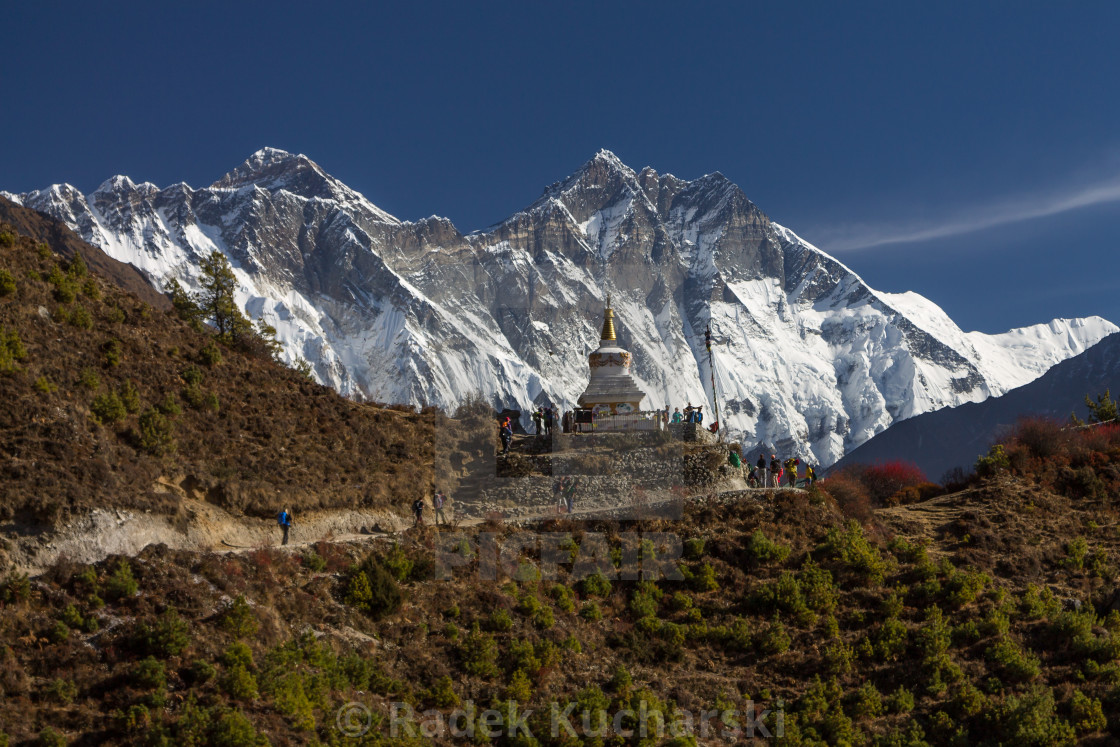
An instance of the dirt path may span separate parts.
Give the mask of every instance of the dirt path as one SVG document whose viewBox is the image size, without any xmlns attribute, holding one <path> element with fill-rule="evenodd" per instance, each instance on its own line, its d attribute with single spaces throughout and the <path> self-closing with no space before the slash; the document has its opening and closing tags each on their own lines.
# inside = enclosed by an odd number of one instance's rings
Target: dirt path
<svg viewBox="0 0 1120 747">
<path fill-rule="evenodd" d="M 4 547 L 1 564 L 35 576 L 63 558 L 80 563 L 95 563 L 112 554 L 135 555 L 149 545 L 164 544 L 171 548 L 202 552 L 243 553 L 266 546 L 295 551 L 322 541 L 341 542 L 365 542 L 389 539 L 412 528 L 412 519 L 390 510 L 369 511 L 351 510 L 310 512 L 296 517 L 286 546 L 281 546 L 281 533 L 274 520 L 232 515 L 220 507 L 185 496 L 178 517 L 123 510 L 97 509 L 48 532 L 12 523 L 0 524 L 0 534 Z M 553 506 L 509 517 L 495 516 L 499 521 L 520 526 L 556 518 L 632 518 L 636 509 L 644 515 L 672 516 L 680 498 L 673 497 L 649 502 L 639 508 L 631 505 L 578 507 L 572 514 L 558 514 Z M 688 501 L 717 496 L 724 500 L 768 500 L 771 489 L 742 489 L 736 484 L 729 484 L 732 489 L 686 497 Z M 465 516 L 457 520 L 451 504 L 452 529 L 466 529 L 486 523 L 490 517 Z M 425 516 L 425 524 L 431 525 L 430 509 Z"/>
<path fill-rule="evenodd" d="M 925 541 L 933 548 L 937 545 L 936 540 L 972 505 L 973 489 L 942 496 L 918 503 L 877 510 L 875 515 L 891 528 L 898 536 L 915 543 Z"/>
</svg>

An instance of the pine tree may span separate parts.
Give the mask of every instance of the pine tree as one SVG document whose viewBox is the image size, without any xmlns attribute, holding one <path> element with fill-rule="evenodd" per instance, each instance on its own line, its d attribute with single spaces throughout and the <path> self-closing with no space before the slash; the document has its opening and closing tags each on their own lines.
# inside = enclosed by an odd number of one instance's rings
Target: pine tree
<svg viewBox="0 0 1120 747">
<path fill-rule="evenodd" d="M 250 323 L 238 308 L 234 296 L 237 285 L 237 280 L 227 258 L 220 252 L 216 250 L 201 261 L 201 281 L 202 290 L 198 297 L 198 304 L 205 318 L 213 324 L 217 330 L 219 338 L 228 343 L 251 331 Z"/>
<path fill-rule="evenodd" d="M 1098 395 L 1096 402 L 1093 402 L 1087 394 L 1085 400 L 1087 406 L 1090 412 L 1089 419 L 1089 423 L 1102 423 L 1116 420 L 1118 417 L 1118 403 L 1110 398 L 1110 390 L 1108 388 L 1102 395 Z"/>
</svg>

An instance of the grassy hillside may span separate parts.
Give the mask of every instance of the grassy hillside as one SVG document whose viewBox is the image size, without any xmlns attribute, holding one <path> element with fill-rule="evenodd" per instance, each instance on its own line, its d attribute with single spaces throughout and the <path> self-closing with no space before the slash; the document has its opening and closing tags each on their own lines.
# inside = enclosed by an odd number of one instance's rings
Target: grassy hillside
<svg viewBox="0 0 1120 747">
<path fill-rule="evenodd" d="M 622 561 L 625 531 L 677 533 L 683 540 L 682 580 L 575 579 L 573 563 L 561 563 L 559 579 L 536 579 L 532 550 L 494 580 L 479 578 L 477 531 L 498 532 L 503 543 L 524 538 L 523 531 L 488 524 L 455 541 L 465 563 L 449 581 L 433 578 L 433 549 L 445 545 L 430 529 L 410 532 L 395 544 L 320 544 L 296 554 L 267 549 L 226 557 L 149 550 L 136 559 L 112 559 L 92 567 L 59 567 L 32 583 L 10 576 L 4 587 L 1 724 L 17 739 L 32 739 L 48 728 L 82 743 L 167 744 L 362 744 L 464 743 L 447 735 L 406 740 L 389 737 L 390 702 L 447 714 L 469 701 L 481 709 L 517 701 L 538 711 L 528 722 L 534 740 L 494 737 L 495 744 L 693 744 L 687 739 L 589 739 L 579 724 L 581 710 L 658 709 L 667 714 L 744 708 L 748 701 L 784 714 L 782 745 L 1109 744 L 1120 734 L 1120 611 L 1114 582 L 1120 545 L 1115 491 L 1105 480 L 1120 467 L 1120 432 L 1096 430 L 1043 457 L 1044 442 L 1010 441 L 1004 453 L 1022 454 L 1017 467 L 999 466 L 963 491 L 897 507 L 873 508 L 862 524 L 845 515 L 826 492 L 782 493 L 767 501 L 690 501 L 681 520 L 637 523 L 551 521 L 534 529 L 570 533 L 577 557 L 603 532 L 612 564 Z M 360 740 L 343 736 L 336 713 L 350 701 L 370 708 L 374 725 Z M 576 703 L 577 738 L 550 736 L 550 703 Z M 1057 476 L 1067 467 L 1103 490 L 1061 488 L 1047 478 L 1054 463 Z"/>
<path fill-rule="evenodd" d="M 431 484 L 431 418 L 350 401 L 273 361 L 266 350 L 246 351 L 219 343 L 207 329 L 182 321 L 165 301 L 159 310 L 91 269 L 97 249 L 76 247 L 72 233 L 67 240 L 72 259 L 64 259 L 48 244 L 23 235 L 12 224 L 0 223 L 0 428 L 0 518 L 46 523 L 93 506 L 124 507 L 174 513 L 178 503 L 163 483 L 236 511 L 273 516 L 281 504 L 293 508 L 405 505 Z M 20 227 L 43 236 L 59 229 L 32 225 L 47 219 L 25 210 Z"/>
</svg>

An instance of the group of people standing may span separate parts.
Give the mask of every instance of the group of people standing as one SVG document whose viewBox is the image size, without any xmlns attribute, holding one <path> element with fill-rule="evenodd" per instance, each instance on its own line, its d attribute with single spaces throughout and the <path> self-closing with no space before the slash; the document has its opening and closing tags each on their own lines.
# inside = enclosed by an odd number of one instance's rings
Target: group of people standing
<svg viewBox="0 0 1120 747">
<path fill-rule="evenodd" d="M 434 520 L 435 525 L 443 524 L 446 526 L 448 523 L 445 512 L 445 508 L 449 500 L 448 496 L 441 491 L 436 490 L 431 497 L 431 504 L 435 515 Z M 412 508 L 415 518 L 414 527 L 423 526 L 423 520 L 424 502 L 423 498 L 418 498 L 412 503 Z"/>
<path fill-rule="evenodd" d="M 675 408 L 671 420 L 672 424 L 689 423 L 703 424 L 703 405 L 694 407 L 689 402 L 682 414 L 680 408 Z"/>
<path fill-rule="evenodd" d="M 557 502 L 557 513 L 573 513 L 574 507 L 574 497 L 579 484 L 579 477 L 571 476 L 562 476 L 554 482 L 553 488 L 554 496 Z"/>
<path fill-rule="evenodd" d="M 795 456 L 782 461 L 777 458 L 776 454 L 772 454 L 770 460 L 766 460 L 765 455 L 760 453 L 756 463 L 748 466 L 747 484 L 752 487 L 761 487 L 778 488 L 784 485 L 791 488 L 812 486 L 816 480 L 816 473 L 812 465 L 806 464 L 803 477 L 798 475 L 802 465 L 800 459 Z"/>
<path fill-rule="evenodd" d="M 558 420 L 558 416 L 552 406 L 544 406 L 533 411 L 532 416 L 532 420 L 535 427 L 535 434 L 539 436 L 542 435 L 551 436 L 554 423 Z"/>
</svg>

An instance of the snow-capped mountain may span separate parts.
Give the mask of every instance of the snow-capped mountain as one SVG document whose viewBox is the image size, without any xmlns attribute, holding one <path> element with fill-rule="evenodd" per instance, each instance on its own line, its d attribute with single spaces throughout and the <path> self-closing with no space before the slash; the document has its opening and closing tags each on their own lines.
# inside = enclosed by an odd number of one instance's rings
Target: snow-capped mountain
<svg viewBox="0 0 1120 747">
<path fill-rule="evenodd" d="M 61 219 L 114 258 L 131 263 L 158 283 L 175 276 L 187 287 L 197 287 L 199 257 L 217 248 L 231 259 L 241 285 L 239 300 L 250 315 L 276 326 L 289 359 L 306 358 L 320 380 L 353 397 L 440 405 L 450 409 L 470 394 L 481 393 L 499 405 L 522 408 L 548 401 L 571 407 L 588 381 L 587 355 L 597 344 L 606 294 L 612 292 L 620 343 L 634 354 L 633 372 L 647 393 L 647 409 L 710 401 L 711 377 L 703 330 L 711 324 L 722 417 L 744 444 L 812 458 L 827 466 L 898 419 L 995 395 L 1034 379 L 1056 363 L 1084 350 L 1118 328 L 1100 317 L 1052 322 L 996 335 L 962 332 L 935 304 L 915 294 L 878 294 L 847 267 L 769 219 L 719 172 L 689 181 L 646 168 L 637 173 L 603 150 L 566 179 L 549 186 L 537 201 L 494 227 L 466 235 L 442 217 L 404 223 L 376 207 L 304 156 L 265 148 L 205 189 L 179 184 L 162 189 L 115 176 L 87 196 L 66 184 L 9 198 Z"/>
<path fill-rule="evenodd" d="M 837 469 L 854 464 L 873 464 L 900 460 L 914 463 L 935 481 L 948 471 L 958 467 L 969 472 L 979 456 L 987 454 L 990 445 L 1005 437 L 1019 419 L 1026 417 L 1040 417 L 1067 422 L 1073 413 L 1085 419 L 1089 415 L 1083 399 L 1120 389 L 1120 335 L 1113 334 L 1090 349 L 1054 366 L 1039 378 L 1002 395 L 984 401 L 922 414 L 898 423 L 850 452 L 836 465 Z"/>
</svg>

